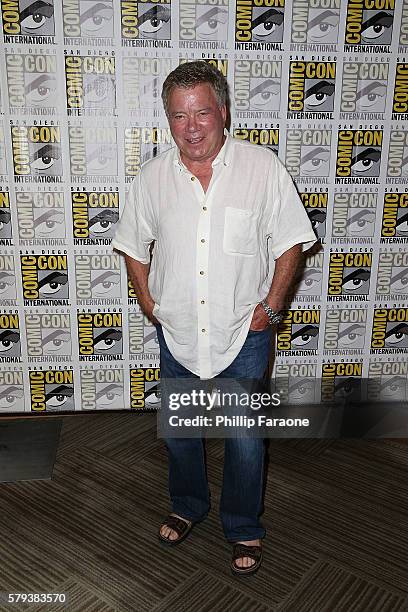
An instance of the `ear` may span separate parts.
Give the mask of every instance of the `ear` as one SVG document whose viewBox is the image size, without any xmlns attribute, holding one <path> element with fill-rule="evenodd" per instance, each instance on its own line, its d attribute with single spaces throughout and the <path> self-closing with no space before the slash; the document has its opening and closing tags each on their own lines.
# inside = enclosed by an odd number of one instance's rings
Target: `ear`
<svg viewBox="0 0 408 612">
<path fill-rule="evenodd" d="M 220 109 L 224 124 L 225 124 L 227 116 L 227 111 L 225 103 Z"/>
</svg>

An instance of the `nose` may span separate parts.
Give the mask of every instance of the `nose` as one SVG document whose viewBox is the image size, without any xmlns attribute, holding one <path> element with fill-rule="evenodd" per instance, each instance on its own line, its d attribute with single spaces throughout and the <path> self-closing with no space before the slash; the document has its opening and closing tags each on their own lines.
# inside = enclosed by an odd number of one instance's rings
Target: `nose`
<svg viewBox="0 0 408 612">
<path fill-rule="evenodd" d="M 193 132 L 197 131 L 197 123 L 196 119 L 194 115 L 189 115 L 187 121 L 187 129 L 189 132 Z"/>
</svg>

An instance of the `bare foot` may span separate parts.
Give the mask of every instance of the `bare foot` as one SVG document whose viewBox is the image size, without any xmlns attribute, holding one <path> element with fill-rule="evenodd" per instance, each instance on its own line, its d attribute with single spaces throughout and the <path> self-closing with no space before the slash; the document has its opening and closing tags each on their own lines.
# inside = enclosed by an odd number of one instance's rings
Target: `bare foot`
<svg viewBox="0 0 408 612">
<path fill-rule="evenodd" d="M 164 524 L 161 528 L 160 531 L 160 535 L 165 538 L 171 541 L 177 540 L 179 536 L 178 536 L 177 532 L 172 529 Z M 189 521 L 178 515 L 174 513 L 171 513 L 171 516 L 174 516 L 182 520 L 186 523 L 191 525 L 191 521 Z"/>
<path fill-rule="evenodd" d="M 236 558 L 235 564 L 237 567 L 242 568 L 248 568 L 255 564 L 255 560 L 249 557 L 241 557 L 237 559 Z M 242 544 L 248 546 L 258 546 L 262 543 L 260 539 L 255 539 L 257 540 L 244 541 L 238 542 L 236 543 Z"/>
</svg>

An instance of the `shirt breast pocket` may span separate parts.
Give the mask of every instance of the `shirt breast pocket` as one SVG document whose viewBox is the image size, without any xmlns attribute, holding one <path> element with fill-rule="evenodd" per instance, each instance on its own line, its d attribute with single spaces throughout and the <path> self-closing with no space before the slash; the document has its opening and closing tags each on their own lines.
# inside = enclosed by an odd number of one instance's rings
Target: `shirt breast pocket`
<svg viewBox="0 0 408 612">
<path fill-rule="evenodd" d="M 230 255 L 255 256 L 259 250 L 258 234 L 257 227 L 257 218 L 256 214 L 249 210 L 240 209 L 232 207 L 225 207 L 225 218 L 223 242 L 223 248 L 224 252 Z"/>
</svg>

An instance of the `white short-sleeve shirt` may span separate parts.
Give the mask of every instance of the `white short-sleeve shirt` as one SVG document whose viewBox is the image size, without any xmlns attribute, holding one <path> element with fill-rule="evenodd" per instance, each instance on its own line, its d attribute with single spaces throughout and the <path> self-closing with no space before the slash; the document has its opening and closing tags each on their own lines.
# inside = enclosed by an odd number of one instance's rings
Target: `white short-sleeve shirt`
<svg viewBox="0 0 408 612">
<path fill-rule="evenodd" d="M 149 245 L 155 240 L 148 282 L 149 290 L 155 303 L 153 313 L 162 325 L 166 342 L 173 357 L 189 370 L 202 378 L 213 378 L 231 364 L 244 343 L 256 305 L 267 296 L 272 280 L 275 260 L 294 245 L 302 243 L 304 251 L 316 241 L 316 236 L 290 176 L 275 154 L 266 148 L 227 136 L 224 144 L 213 164 L 213 175 L 206 194 L 197 178 L 192 175 L 181 162 L 177 148 L 173 148 L 144 164 L 131 186 L 123 213 L 117 227 L 112 246 L 144 264 L 150 261 Z"/>
</svg>

